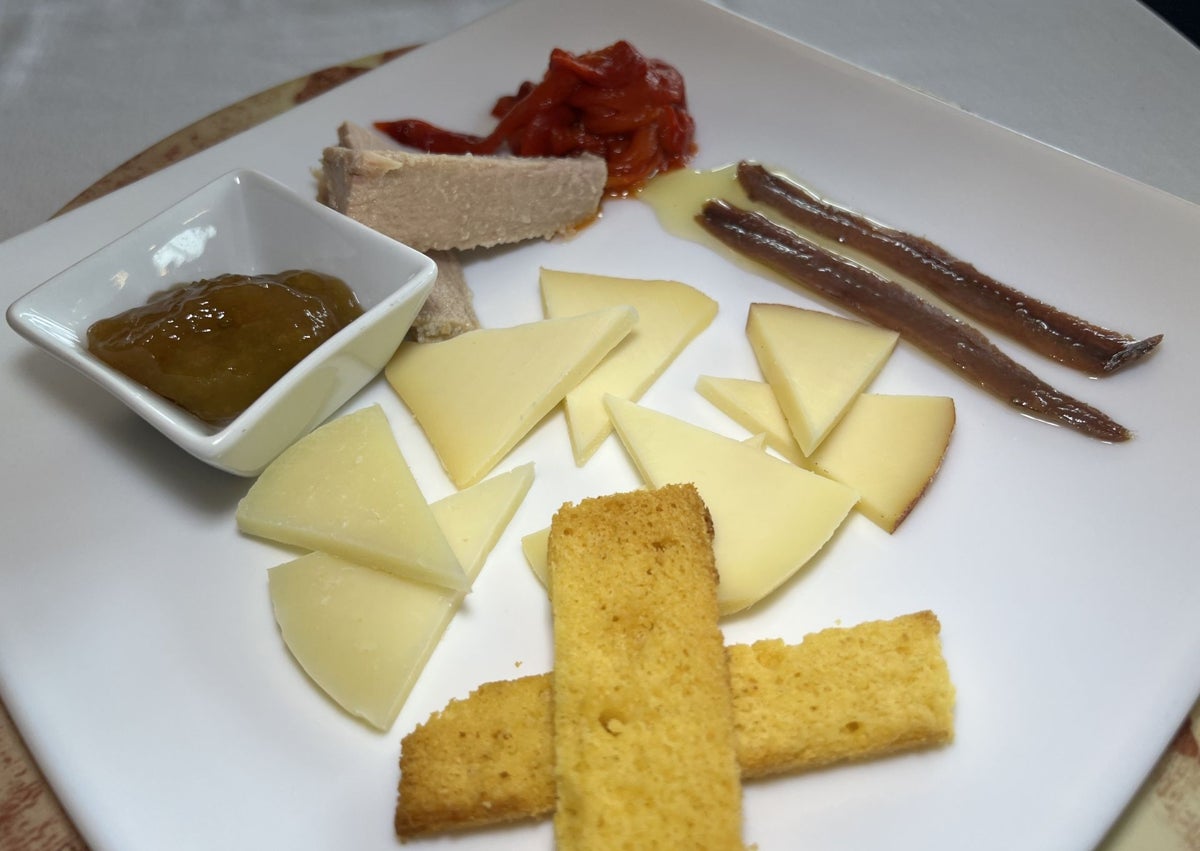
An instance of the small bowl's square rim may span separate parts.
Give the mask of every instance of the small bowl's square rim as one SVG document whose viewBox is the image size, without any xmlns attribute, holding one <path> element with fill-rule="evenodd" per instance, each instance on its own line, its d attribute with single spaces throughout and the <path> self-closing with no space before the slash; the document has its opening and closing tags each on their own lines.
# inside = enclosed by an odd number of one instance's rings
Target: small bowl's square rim
<svg viewBox="0 0 1200 851">
<path fill-rule="evenodd" d="M 238 168 L 220 175 L 53 276 L 14 301 L 5 312 L 8 323 L 19 335 L 87 376 L 186 451 L 205 462 L 232 472 L 251 472 L 224 466 L 220 459 L 236 451 L 241 438 L 253 431 L 253 426 L 293 391 L 309 372 L 352 347 L 359 336 L 368 332 L 413 299 L 424 301 L 437 276 L 437 265 L 427 256 L 293 190 L 278 181 L 254 169 Z M 76 322 L 61 322 L 61 315 L 46 309 L 46 301 L 71 291 L 73 279 L 83 277 L 89 268 L 116 257 L 131 243 L 165 221 L 231 193 L 265 199 L 268 204 L 288 205 L 320 223 L 320 232 L 359 244 L 377 252 L 390 253 L 399 267 L 409 266 L 404 282 L 388 291 L 374 287 L 370 292 L 377 300 L 355 321 L 301 360 L 235 419 L 220 428 L 204 422 L 186 410 L 117 371 L 90 353 Z M 123 306 L 90 316 L 90 321 L 124 310 Z M 361 303 L 364 293 L 354 286 Z"/>
</svg>

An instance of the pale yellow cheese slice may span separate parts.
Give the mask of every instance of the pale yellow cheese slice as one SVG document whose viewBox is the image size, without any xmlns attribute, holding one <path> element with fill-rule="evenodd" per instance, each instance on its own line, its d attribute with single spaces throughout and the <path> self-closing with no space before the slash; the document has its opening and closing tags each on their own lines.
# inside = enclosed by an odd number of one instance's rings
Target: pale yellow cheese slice
<svg viewBox="0 0 1200 851">
<path fill-rule="evenodd" d="M 550 588 L 548 558 L 548 541 L 551 527 L 546 527 L 540 530 L 525 535 L 521 540 L 523 554 L 531 570 L 539 581 L 548 592 Z"/>
<path fill-rule="evenodd" d="M 711 323 L 717 312 L 717 302 L 689 285 L 669 280 L 642 280 L 542 269 L 540 279 L 544 310 L 548 318 L 572 316 L 610 306 L 631 305 L 638 311 L 638 323 L 625 339 L 565 397 L 564 407 L 576 464 L 582 466 L 613 429 L 602 399 L 607 393 L 636 402 L 686 346 Z"/>
<path fill-rule="evenodd" d="M 463 598 L 464 594 L 402 579 L 318 551 L 268 570 L 269 593 L 284 642 L 310 678 L 346 711 L 381 730 L 389 729 Z M 532 484 L 533 465 L 525 465 L 434 503 L 432 509 L 472 582 Z"/>
<path fill-rule="evenodd" d="M 236 520 L 241 531 L 289 544 L 321 551 L 404 577 L 459 590 L 470 588 L 468 580 L 403 457 L 381 407 L 372 405 L 328 422 L 288 448 L 264 470 L 238 505 Z"/>
<path fill-rule="evenodd" d="M 766 445 L 794 463 L 805 466 L 807 462 L 792 434 L 782 410 L 770 386 L 763 381 L 702 375 L 698 378 L 695 388 L 700 395 L 740 425 L 752 432 L 760 433 L 765 437 Z"/>
<path fill-rule="evenodd" d="M 767 450 L 767 436 L 765 432 L 761 432 L 750 436 L 742 440 L 743 443 L 761 451 Z"/>
<path fill-rule="evenodd" d="M 605 399 L 617 432 L 647 485 L 655 488 L 672 483 L 694 483 L 708 507 L 714 523 L 716 564 L 720 577 L 718 596 L 722 614 L 743 610 L 766 596 L 798 571 L 827 542 L 857 502 L 858 496 L 851 488 L 805 470 L 744 443 L 611 395 Z"/>
<path fill-rule="evenodd" d="M 548 556 L 548 542 L 550 531 L 550 527 L 546 527 L 523 536 L 521 540 L 522 552 L 531 571 L 548 593 L 550 588 Z M 742 443 L 759 451 L 764 451 L 766 447 L 766 435 L 761 433 L 744 439 Z"/>
<path fill-rule="evenodd" d="M 548 592 L 550 588 L 548 558 L 548 542 L 550 531 L 549 526 L 521 537 L 522 552 L 528 565 L 535 576 Z M 760 432 L 745 439 L 741 442 L 759 451 L 764 451 L 767 445 L 767 436 Z"/>
<path fill-rule="evenodd" d="M 494 476 L 432 504 L 431 508 L 469 579 L 473 582 L 484 561 L 531 487 L 534 476 L 534 466 L 532 462 Z"/>
<path fill-rule="evenodd" d="M 936 474 L 949 443 L 955 422 L 955 407 L 952 399 L 945 397 L 864 394 L 858 397 L 837 427 L 809 459 L 814 470 L 846 484 L 860 493 L 859 511 L 888 532 L 893 532 L 917 503 Z"/>
<path fill-rule="evenodd" d="M 480 480 L 632 330 L 638 318 L 634 308 L 619 305 L 568 318 L 548 319 L 506 328 L 477 330 L 437 343 L 403 343 L 385 369 L 386 379 L 416 417 L 452 481 L 461 489 Z"/>
<path fill-rule="evenodd" d="M 830 314 L 787 305 L 751 304 L 747 325 L 747 334 L 763 374 L 773 391 L 803 454 L 809 456 L 834 427 L 850 404 L 878 374 L 897 343 L 898 333 Z"/>
</svg>

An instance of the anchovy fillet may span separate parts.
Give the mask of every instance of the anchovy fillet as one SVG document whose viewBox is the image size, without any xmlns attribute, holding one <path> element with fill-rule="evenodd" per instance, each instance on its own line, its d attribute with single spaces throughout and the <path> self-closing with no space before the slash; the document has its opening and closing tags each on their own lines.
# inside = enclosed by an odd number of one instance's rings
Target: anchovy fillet
<svg viewBox="0 0 1200 851">
<path fill-rule="evenodd" d="M 801 186 L 754 163 L 741 162 L 736 172 L 740 183 L 751 199 L 767 205 L 797 224 L 857 251 L 922 285 L 966 315 L 1016 339 L 1038 353 L 1095 376 L 1110 373 L 1151 353 L 1162 339 L 1162 334 L 1140 340 L 1089 322 L 1025 294 L 989 276 L 926 239 L 882 225 L 827 202 Z"/>
<path fill-rule="evenodd" d="M 786 228 L 779 226 L 761 214 L 741 209 L 722 200 L 707 201 L 697 219 L 706 231 L 726 245 L 867 320 L 897 333 L 987 392 L 1032 417 L 1059 424 L 1103 441 L 1120 442 L 1130 439 L 1131 432 L 1095 408 L 1057 390 L 1003 353 L 974 327 L 932 305 L 904 287 L 864 267 L 826 251 Z"/>
</svg>

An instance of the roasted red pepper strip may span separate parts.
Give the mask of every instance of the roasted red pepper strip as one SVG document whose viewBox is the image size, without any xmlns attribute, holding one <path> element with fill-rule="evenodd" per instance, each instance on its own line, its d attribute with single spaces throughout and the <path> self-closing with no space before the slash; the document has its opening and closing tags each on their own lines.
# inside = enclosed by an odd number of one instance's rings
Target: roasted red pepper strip
<svg viewBox="0 0 1200 851">
<path fill-rule="evenodd" d="M 517 156 L 560 156 L 590 153 L 605 156 L 610 170 L 606 190 L 609 194 L 625 194 L 635 191 L 656 173 L 685 165 L 695 153 L 695 123 L 688 111 L 683 77 L 676 68 L 658 59 L 647 59 L 625 40 L 600 50 L 577 55 L 556 48 L 551 54 L 547 71 L 540 82 L 523 82 L 515 94 L 498 97 L 491 112 L 499 123 L 486 137 L 449 131 L 418 119 L 374 122 L 376 127 L 404 145 L 430 152 L 460 154 L 494 154 L 505 146 Z"/>
<path fill-rule="evenodd" d="M 899 332 L 903 338 L 945 364 L 992 395 L 1031 416 L 1070 428 L 1094 438 L 1117 443 L 1131 439 L 1131 432 L 1100 411 L 1053 388 L 999 350 L 978 330 L 928 303 L 904 287 L 861 266 L 831 254 L 758 213 L 743 210 L 723 201 L 708 201 L 696 219 L 706 231 L 726 245 L 875 324 Z"/>
<path fill-rule="evenodd" d="M 514 132 L 527 125 L 539 115 L 562 104 L 570 93 L 578 87 L 579 80 L 568 73 L 551 71 L 523 97 L 517 100 L 509 111 L 501 118 L 497 126 L 487 138 L 492 150 L 476 152 L 479 153 L 493 153 Z"/>
<path fill-rule="evenodd" d="M 561 68 L 569 71 L 586 84 L 600 88 L 625 85 L 645 75 L 647 68 L 646 59 L 627 41 L 621 40 L 603 49 L 575 56 L 564 50 L 557 48 L 552 51 L 550 59 L 550 69 Z"/>
<path fill-rule="evenodd" d="M 376 128 L 408 146 L 425 151 L 453 154 L 475 153 L 484 141 L 483 137 L 449 131 L 418 119 L 408 119 L 394 122 L 375 122 Z"/>
</svg>

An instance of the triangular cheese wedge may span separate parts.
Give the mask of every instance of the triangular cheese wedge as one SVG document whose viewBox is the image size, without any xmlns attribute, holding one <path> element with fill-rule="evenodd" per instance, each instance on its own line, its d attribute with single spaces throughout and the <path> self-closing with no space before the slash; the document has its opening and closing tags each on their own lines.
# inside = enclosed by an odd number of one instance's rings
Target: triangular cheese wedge
<svg viewBox="0 0 1200 851">
<path fill-rule="evenodd" d="M 475 330 L 439 343 L 403 343 L 385 370 L 386 379 L 416 417 L 452 481 L 460 488 L 479 482 L 634 326 L 638 318 L 634 308 L 624 306 L 607 308 L 575 317 L 543 320 L 508 328 Z"/>
<path fill-rule="evenodd" d="M 830 314 L 786 305 L 751 304 L 747 325 L 747 333 L 762 372 L 773 391 L 803 454 L 809 457 L 838 422 L 847 408 L 876 376 L 893 350 L 898 339 L 898 333 Z"/>
<path fill-rule="evenodd" d="M 548 541 L 551 528 L 547 527 L 523 536 L 521 540 L 522 551 L 528 565 L 540 584 L 549 592 L 550 587 L 548 557 Z M 742 443 L 759 451 L 764 451 L 767 444 L 767 435 L 760 433 L 744 439 Z"/>
<path fill-rule="evenodd" d="M 638 311 L 638 324 L 622 342 L 565 397 L 565 412 L 576 463 L 582 466 L 613 429 L 603 402 L 606 393 L 636 402 L 692 339 L 711 324 L 717 312 L 717 302 L 686 284 L 668 280 L 641 280 L 541 269 L 540 279 L 544 310 L 548 318 L 573 316 L 606 307 L 629 304 Z"/>
<path fill-rule="evenodd" d="M 718 597 L 723 615 L 751 606 L 783 583 L 824 546 L 859 499 L 852 489 L 802 469 L 741 442 L 610 395 L 606 401 L 617 432 L 647 485 L 655 488 L 672 483 L 694 483 L 711 512 L 715 531 L 714 547 L 719 578 Z"/>
<path fill-rule="evenodd" d="M 889 533 L 894 531 L 916 504 L 939 469 L 955 424 L 955 407 L 952 399 L 945 397 L 864 394 L 855 401 L 837 427 L 809 459 L 813 469 L 853 488 L 861 494 L 858 510 Z"/>
<path fill-rule="evenodd" d="M 406 580 L 323 553 L 313 553 L 271 569 L 268 573 L 270 598 L 285 644 L 313 681 L 348 712 L 385 731 L 390 728 L 464 595 L 460 593 Z M 526 494 L 532 481 L 532 465 L 525 465 L 443 499 L 431 507 L 466 570 L 469 580 L 474 581 L 493 546 Z"/>
<path fill-rule="evenodd" d="M 549 526 L 521 537 L 522 552 L 528 565 L 536 578 L 548 592 L 550 587 L 548 571 L 548 541 L 550 530 Z M 742 443 L 759 451 L 765 451 L 767 444 L 767 434 L 759 433 L 744 439 Z"/>
<path fill-rule="evenodd" d="M 379 570 L 457 590 L 467 590 L 470 584 L 402 455 L 381 407 L 374 405 L 343 416 L 316 429 L 277 457 L 262 473 L 239 504 L 236 515 L 238 526 L 243 532 L 302 547 L 326 552 Z"/>
<path fill-rule="evenodd" d="M 448 496 L 430 506 L 472 584 L 485 560 L 531 487 L 534 476 L 534 463 L 527 463 L 502 474 L 498 474 L 471 487 Z"/>
<path fill-rule="evenodd" d="M 547 527 L 526 535 L 521 540 L 523 554 L 531 570 L 539 581 L 548 592 L 550 588 L 548 568 L 548 541 L 551 527 Z"/>
<path fill-rule="evenodd" d="M 791 462 L 807 467 L 807 462 L 792 434 L 782 410 L 770 386 L 762 381 L 734 378 L 723 378 L 703 375 L 698 378 L 695 388 L 700 395 L 740 425 L 750 431 L 763 434 L 767 445 Z"/>
</svg>

